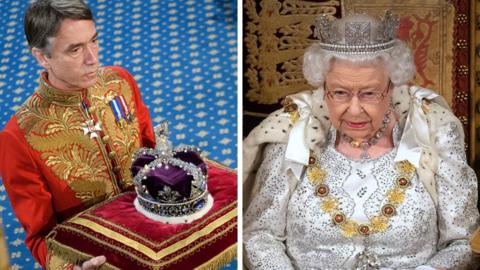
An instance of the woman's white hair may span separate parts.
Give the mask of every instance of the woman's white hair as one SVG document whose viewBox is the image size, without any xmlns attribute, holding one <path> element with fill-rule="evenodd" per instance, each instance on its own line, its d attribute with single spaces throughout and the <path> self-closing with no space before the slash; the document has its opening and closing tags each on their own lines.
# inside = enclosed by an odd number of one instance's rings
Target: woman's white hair
<svg viewBox="0 0 480 270">
<path fill-rule="evenodd" d="M 320 44 L 316 43 L 308 47 L 303 58 L 303 74 L 308 83 L 316 87 L 320 86 L 325 82 L 325 77 L 330 69 L 331 62 L 336 59 L 349 61 L 353 64 L 361 64 L 384 65 L 386 69 L 388 77 L 395 86 L 399 86 L 405 84 L 411 80 L 415 74 L 415 66 L 410 48 L 401 40 L 395 39 L 393 47 L 382 51 L 354 54 L 349 54 L 327 50 L 322 48 Z M 359 20 L 368 22 L 374 29 L 378 29 L 380 21 L 370 16 L 363 14 L 354 14 L 342 18 L 334 22 L 334 26 L 331 31 L 337 31 L 333 34 L 339 35 L 340 43 L 345 42 L 346 35 L 345 32 L 345 23 L 352 21 Z M 373 39 L 376 33 L 372 28 L 371 34 Z"/>
<path fill-rule="evenodd" d="M 387 51 L 366 54 L 350 55 L 333 52 L 322 49 L 319 44 L 314 44 L 307 48 L 303 60 L 303 75 L 310 85 L 317 87 L 321 86 L 324 83 L 326 75 L 330 69 L 332 61 L 336 59 L 349 61 L 353 63 L 366 64 L 378 64 L 379 61 L 384 63 L 391 81 L 395 86 L 399 86 L 405 84 L 414 78 L 416 70 L 411 51 L 405 43 L 397 39 L 394 46 Z"/>
</svg>

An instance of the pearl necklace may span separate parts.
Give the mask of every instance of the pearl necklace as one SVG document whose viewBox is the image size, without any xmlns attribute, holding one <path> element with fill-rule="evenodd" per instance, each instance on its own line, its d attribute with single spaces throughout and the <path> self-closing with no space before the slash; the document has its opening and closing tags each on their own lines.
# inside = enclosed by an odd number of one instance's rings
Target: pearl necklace
<svg viewBox="0 0 480 270">
<path fill-rule="evenodd" d="M 342 210 L 339 199 L 331 195 L 329 186 L 325 181 L 328 173 L 322 169 L 317 158 L 313 152 L 311 152 L 306 174 L 308 179 L 315 187 L 315 195 L 321 199 L 320 208 L 331 216 L 333 223 L 339 227 L 344 236 L 350 238 L 354 236 L 361 235 L 367 236 L 372 233 L 383 232 L 387 230 L 389 226 L 389 219 L 396 214 L 396 208 L 404 201 L 406 189 L 410 186 L 412 178 L 415 172 L 415 167 L 407 160 L 401 161 L 396 163 L 396 168 L 400 175 L 394 181 L 395 185 L 385 193 L 386 200 L 386 204 L 382 206 L 380 213 L 369 219 L 369 223 L 361 224 L 347 217 Z"/>
<path fill-rule="evenodd" d="M 342 133 L 341 135 L 341 139 L 346 142 L 350 144 L 352 147 L 357 148 L 362 148 L 361 160 L 362 159 L 369 159 L 371 158 L 369 154 L 368 153 L 368 149 L 372 146 L 376 144 L 379 140 L 383 136 L 388 124 L 390 121 L 390 115 L 391 111 L 389 110 L 385 115 L 381 126 L 373 136 L 366 140 L 362 141 L 357 141 L 353 139 L 347 135 Z"/>
</svg>

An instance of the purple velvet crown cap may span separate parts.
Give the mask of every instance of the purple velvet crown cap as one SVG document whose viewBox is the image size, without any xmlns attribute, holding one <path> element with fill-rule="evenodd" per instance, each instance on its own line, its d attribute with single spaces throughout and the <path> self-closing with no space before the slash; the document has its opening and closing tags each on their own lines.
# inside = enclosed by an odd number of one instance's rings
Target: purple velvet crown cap
<svg viewBox="0 0 480 270">
<path fill-rule="evenodd" d="M 131 168 L 132 176 L 135 177 L 140 170 L 147 164 L 155 160 L 155 156 L 147 154 L 140 154 L 132 163 Z"/>
<path fill-rule="evenodd" d="M 207 165 L 201 157 L 199 148 L 183 145 L 173 148 L 172 144 L 168 139 L 169 132 L 168 123 L 164 122 L 154 128 L 156 140 L 156 148 L 139 148 L 133 156 L 131 170 L 137 194 L 134 204 L 136 209 L 147 217 L 160 222 L 177 224 L 190 222 L 203 216 L 213 206 L 213 200 L 208 191 L 208 182 Z"/>
<path fill-rule="evenodd" d="M 180 202 L 190 198 L 192 189 L 193 176 L 189 174 L 181 167 L 167 163 L 159 167 L 157 166 L 146 174 L 146 179 L 142 179 L 142 184 L 146 189 L 152 198 L 158 201 L 169 202 Z M 207 174 L 207 166 L 199 154 L 195 151 L 187 149 L 180 149 L 182 150 L 173 151 L 173 158 L 177 159 L 195 166 L 199 168 L 205 177 Z M 156 159 L 157 157 L 149 152 L 145 154 L 139 154 L 132 164 L 131 170 L 134 177 L 143 167 Z"/>
</svg>

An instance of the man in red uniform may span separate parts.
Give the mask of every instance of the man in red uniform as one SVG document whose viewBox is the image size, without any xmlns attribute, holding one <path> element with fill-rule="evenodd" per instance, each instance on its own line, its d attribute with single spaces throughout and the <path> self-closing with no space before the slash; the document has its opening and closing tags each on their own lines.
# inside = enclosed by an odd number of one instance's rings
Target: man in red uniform
<svg viewBox="0 0 480 270">
<path fill-rule="evenodd" d="M 38 262 L 44 267 L 50 255 L 45 244 L 45 237 L 56 224 L 95 204 L 131 188 L 133 184 L 130 169 L 132 154 L 141 146 L 154 147 L 154 135 L 148 111 L 141 99 L 139 90 L 133 77 L 125 70 L 119 67 L 99 67 L 97 34 L 91 10 L 82 0 L 38 0 L 30 4 L 25 15 L 25 32 L 32 54 L 45 70 L 40 77 L 38 87 L 9 121 L 0 135 L 0 173 L 15 213 L 27 233 L 26 244 Z M 104 256 L 93 259 L 76 268 L 89 269 L 105 261 Z"/>
</svg>

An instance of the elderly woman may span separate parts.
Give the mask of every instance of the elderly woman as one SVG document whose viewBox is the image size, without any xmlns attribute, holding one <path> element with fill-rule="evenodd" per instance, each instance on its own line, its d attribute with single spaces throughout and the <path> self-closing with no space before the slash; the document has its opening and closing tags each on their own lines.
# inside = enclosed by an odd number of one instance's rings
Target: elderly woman
<svg viewBox="0 0 480 270">
<path fill-rule="evenodd" d="M 244 217 L 244 255 L 247 267 L 253 269 L 465 269 L 470 262 L 471 253 L 468 241 L 478 219 L 476 179 L 473 170 L 466 164 L 462 127 L 443 99 L 429 89 L 406 85 L 414 75 L 415 69 L 410 51 L 403 42 L 394 38 L 399 20 L 388 13 L 380 21 L 366 15 L 351 15 L 332 22 L 325 17 L 320 18 L 316 32 L 321 41 L 307 49 L 304 58 L 304 76 L 318 90 L 300 93 L 287 98 L 283 109 L 274 113 L 251 132 L 244 142 L 244 175 L 247 179 L 252 173 L 263 145 L 263 159 L 252 184 L 248 179 L 244 185 L 247 208 Z"/>
</svg>

